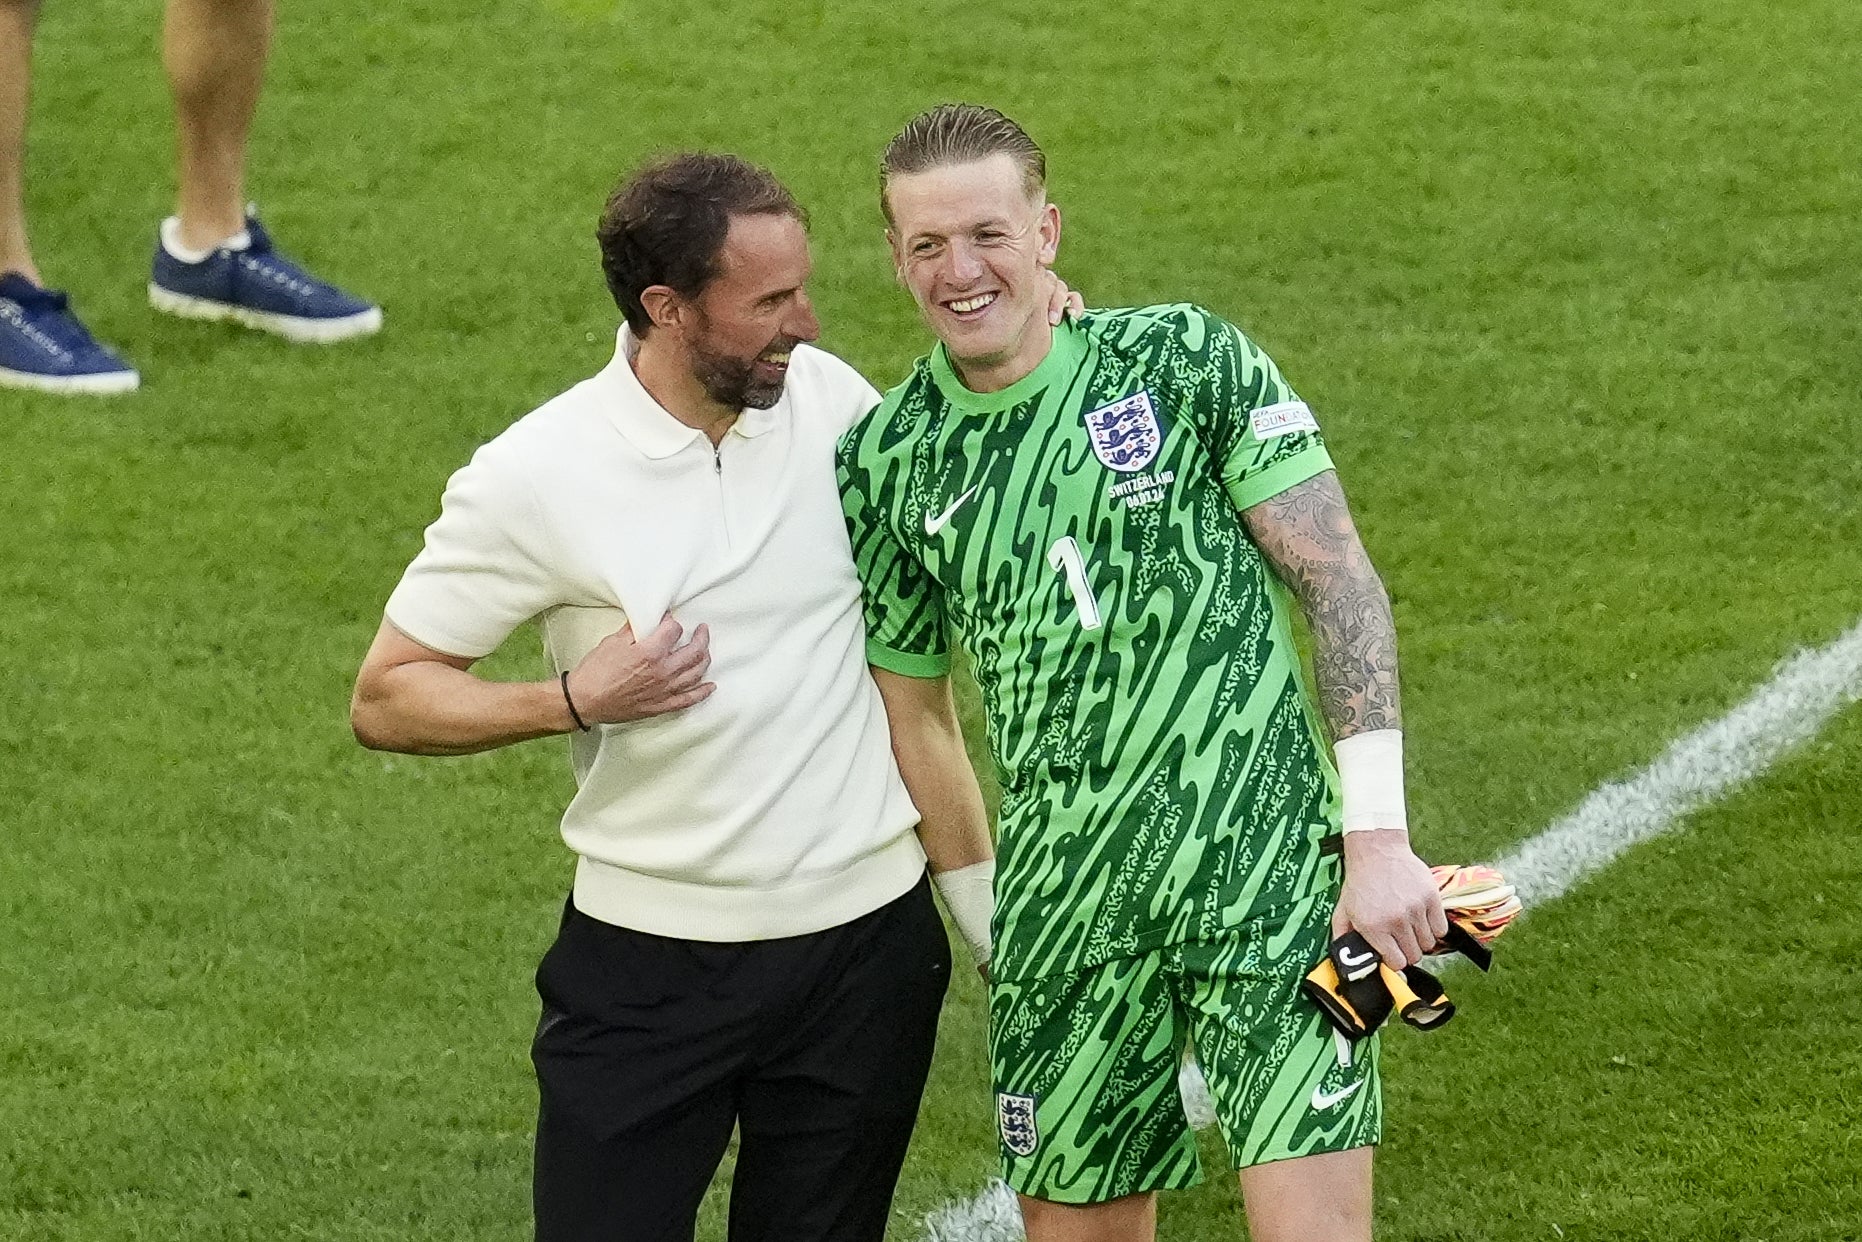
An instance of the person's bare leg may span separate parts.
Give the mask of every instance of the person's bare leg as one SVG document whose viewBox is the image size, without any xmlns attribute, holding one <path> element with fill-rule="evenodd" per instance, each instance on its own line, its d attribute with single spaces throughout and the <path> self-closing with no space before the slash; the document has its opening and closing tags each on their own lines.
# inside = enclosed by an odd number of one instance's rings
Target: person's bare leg
<svg viewBox="0 0 1862 1242">
<path fill-rule="evenodd" d="M 168 0 L 164 29 L 163 59 L 176 109 L 179 193 L 180 244 L 194 250 L 207 250 L 245 228 L 245 178 L 248 135 L 257 108 L 274 22 L 274 0 Z"/>
<path fill-rule="evenodd" d="M 1018 1196 L 1028 1242 L 1154 1242 L 1156 1222 L 1156 1194 L 1147 1192 L 1127 1196 L 1105 1203 L 1086 1206 L 1058 1204 L 1025 1196 Z"/>
<path fill-rule="evenodd" d="M 1372 1146 L 1341 1152 L 1320 1154 L 1245 1168 L 1239 1173 L 1252 1242 L 1370 1242 L 1372 1223 Z"/>
<path fill-rule="evenodd" d="M 37 0 L 0 0 L 0 273 L 14 271 L 42 285 L 27 239 L 23 192 L 24 145 L 29 101 L 29 84 L 32 36 L 38 7 Z"/>
</svg>

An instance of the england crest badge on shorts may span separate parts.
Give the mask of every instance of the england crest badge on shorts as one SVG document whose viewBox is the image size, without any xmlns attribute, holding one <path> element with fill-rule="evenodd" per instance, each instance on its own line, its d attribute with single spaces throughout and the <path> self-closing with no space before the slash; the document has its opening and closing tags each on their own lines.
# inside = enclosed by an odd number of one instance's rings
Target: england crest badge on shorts
<svg viewBox="0 0 1862 1242">
<path fill-rule="evenodd" d="M 1141 390 L 1131 396 L 1087 412 L 1082 416 L 1094 454 L 1107 468 L 1123 473 L 1137 472 L 1150 464 L 1161 449 L 1162 433 L 1149 393 Z"/>
<path fill-rule="evenodd" d="M 1007 1093 L 998 1093 L 998 1121 L 1001 1138 L 1006 1149 L 1014 1155 L 1026 1157 L 1034 1152 L 1038 1143 L 1035 1109 L 1037 1100 L 1032 1096 Z"/>
</svg>

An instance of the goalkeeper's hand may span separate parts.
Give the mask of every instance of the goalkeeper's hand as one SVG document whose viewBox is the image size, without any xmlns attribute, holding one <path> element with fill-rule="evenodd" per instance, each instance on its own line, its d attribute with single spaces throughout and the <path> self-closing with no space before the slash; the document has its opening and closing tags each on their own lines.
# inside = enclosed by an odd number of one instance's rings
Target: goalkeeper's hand
<svg viewBox="0 0 1862 1242">
<path fill-rule="evenodd" d="M 1362 935 L 1387 966 L 1397 971 L 1416 963 L 1447 934 L 1448 924 L 1436 882 L 1427 867 L 1410 849 L 1407 832 L 1397 829 L 1377 829 L 1343 834 L 1345 874 L 1339 902 L 1331 924 L 1334 939 L 1353 929 Z"/>
</svg>

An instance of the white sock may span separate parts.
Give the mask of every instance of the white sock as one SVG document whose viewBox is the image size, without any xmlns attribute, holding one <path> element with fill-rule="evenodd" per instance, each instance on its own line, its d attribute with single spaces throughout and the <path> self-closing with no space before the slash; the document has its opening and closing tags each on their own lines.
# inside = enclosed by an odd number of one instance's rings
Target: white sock
<svg viewBox="0 0 1862 1242">
<path fill-rule="evenodd" d="M 163 221 L 160 228 L 160 239 L 163 249 L 173 258 L 183 263 L 197 264 L 205 261 L 220 249 L 240 251 L 250 248 L 251 243 L 250 232 L 243 228 L 237 233 L 206 249 L 197 249 L 185 246 L 181 240 L 181 223 L 178 216 L 170 216 Z"/>
</svg>

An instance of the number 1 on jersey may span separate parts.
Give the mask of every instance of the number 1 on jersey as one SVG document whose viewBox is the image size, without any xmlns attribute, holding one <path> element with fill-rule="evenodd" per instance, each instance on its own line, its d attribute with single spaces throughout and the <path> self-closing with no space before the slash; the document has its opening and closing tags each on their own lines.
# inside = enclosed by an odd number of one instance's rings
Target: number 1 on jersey
<svg viewBox="0 0 1862 1242">
<path fill-rule="evenodd" d="M 1047 559 L 1050 567 L 1064 572 L 1082 629 L 1090 631 L 1101 627 L 1102 620 L 1099 608 L 1086 575 L 1082 553 L 1072 536 L 1063 536 L 1050 547 Z"/>
</svg>

